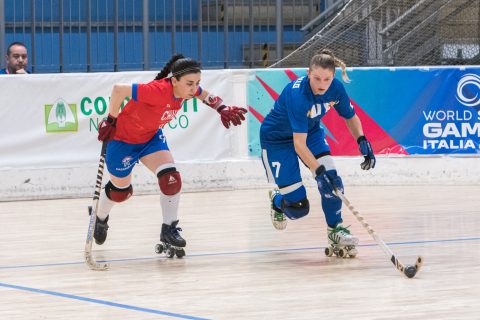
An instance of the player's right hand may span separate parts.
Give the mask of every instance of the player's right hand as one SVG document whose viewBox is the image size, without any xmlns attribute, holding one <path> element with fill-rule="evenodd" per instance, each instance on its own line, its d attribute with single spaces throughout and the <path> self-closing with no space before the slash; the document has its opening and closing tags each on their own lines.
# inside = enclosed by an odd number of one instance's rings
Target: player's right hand
<svg viewBox="0 0 480 320">
<path fill-rule="evenodd" d="M 117 119 L 109 114 L 107 118 L 101 121 L 98 126 L 98 140 L 108 142 L 114 138 L 116 130 L 116 123 Z"/>
</svg>

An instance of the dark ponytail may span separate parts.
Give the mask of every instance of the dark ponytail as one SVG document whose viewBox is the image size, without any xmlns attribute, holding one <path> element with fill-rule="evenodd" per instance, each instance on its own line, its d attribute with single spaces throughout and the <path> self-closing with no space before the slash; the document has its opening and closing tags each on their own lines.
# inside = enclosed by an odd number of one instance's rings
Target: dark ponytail
<svg viewBox="0 0 480 320">
<path fill-rule="evenodd" d="M 171 58 L 160 72 L 159 72 L 154 80 L 159 80 L 164 78 L 168 76 L 168 75 L 171 71 L 172 66 L 177 60 L 182 59 L 185 57 L 181 54 L 177 54 L 171 57 Z"/>
<path fill-rule="evenodd" d="M 200 64 L 196 61 L 190 58 L 186 58 L 181 54 L 176 54 L 169 60 L 163 69 L 159 72 L 154 80 L 159 80 L 167 77 L 171 73 L 176 79 L 180 79 L 184 75 L 192 73 L 197 73 L 201 72 L 200 69 Z"/>
</svg>

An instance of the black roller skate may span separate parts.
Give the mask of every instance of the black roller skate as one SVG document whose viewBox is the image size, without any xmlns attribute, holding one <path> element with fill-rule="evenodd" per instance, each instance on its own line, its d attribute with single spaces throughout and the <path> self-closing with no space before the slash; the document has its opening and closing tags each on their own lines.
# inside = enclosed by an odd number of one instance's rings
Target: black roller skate
<svg viewBox="0 0 480 320">
<path fill-rule="evenodd" d="M 353 258 L 357 255 L 358 251 L 355 247 L 358 243 L 358 238 L 352 235 L 351 234 L 347 227 L 344 227 L 340 224 L 333 228 L 328 227 L 328 235 L 329 247 L 325 247 L 325 254 L 330 257 L 334 254 L 338 257 L 345 258 L 349 257 Z"/>
<path fill-rule="evenodd" d="M 183 230 L 177 226 L 179 221 L 173 221 L 171 225 L 162 224 L 162 228 L 160 236 L 160 243 L 155 246 L 155 252 L 159 254 L 164 253 L 168 258 L 172 258 L 176 255 L 179 259 L 186 255 L 185 254 L 184 247 L 186 246 L 186 242 L 178 232 Z"/>
<path fill-rule="evenodd" d="M 108 215 L 104 221 L 101 221 L 97 216 L 96 219 L 94 234 L 94 237 L 96 244 L 101 245 L 104 243 L 107 237 L 107 232 L 109 227 L 108 224 L 109 217 Z"/>
</svg>

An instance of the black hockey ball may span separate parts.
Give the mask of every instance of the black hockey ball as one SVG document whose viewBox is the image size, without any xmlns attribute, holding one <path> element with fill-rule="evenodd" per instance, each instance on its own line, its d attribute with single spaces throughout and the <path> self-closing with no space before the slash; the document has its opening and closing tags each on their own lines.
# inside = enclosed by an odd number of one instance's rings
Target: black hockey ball
<svg viewBox="0 0 480 320">
<path fill-rule="evenodd" d="M 404 270 L 404 274 L 409 278 L 413 278 L 415 275 L 417 270 L 416 269 L 414 266 L 406 266 L 406 268 Z"/>
</svg>

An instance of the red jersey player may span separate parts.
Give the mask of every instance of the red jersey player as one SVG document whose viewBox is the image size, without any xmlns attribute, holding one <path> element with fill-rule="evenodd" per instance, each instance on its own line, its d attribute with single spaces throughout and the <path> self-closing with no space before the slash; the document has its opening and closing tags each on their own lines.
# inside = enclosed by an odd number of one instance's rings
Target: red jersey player
<svg viewBox="0 0 480 320">
<path fill-rule="evenodd" d="M 176 253 L 178 257 L 183 257 L 186 241 L 180 236 L 177 216 L 181 185 L 181 176 L 175 167 L 173 158 L 162 130 L 163 126 L 173 119 L 180 108 L 183 101 L 195 96 L 218 112 L 223 125 L 227 128 L 231 125 L 240 125 L 247 110 L 243 108 L 223 105 L 221 98 L 213 95 L 199 86 L 201 75 L 200 64 L 194 60 L 180 55 L 174 55 L 153 81 L 145 84 L 115 84 L 111 94 L 108 118 L 99 124 L 98 140 L 108 142 L 106 153 L 106 163 L 111 178 L 101 193 L 98 206 L 94 236 L 96 244 L 103 244 L 107 236 L 109 213 L 115 203 L 125 201 L 132 195 L 131 174 L 133 168 L 139 160 L 153 173 L 157 176 L 160 189 L 160 199 L 163 216 L 163 222 L 160 237 L 161 244 L 157 245 L 157 254 L 165 251 L 170 258 Z M 132 98 L 120 113 L 120 106 L 127 95 Z"/>
</svg>

